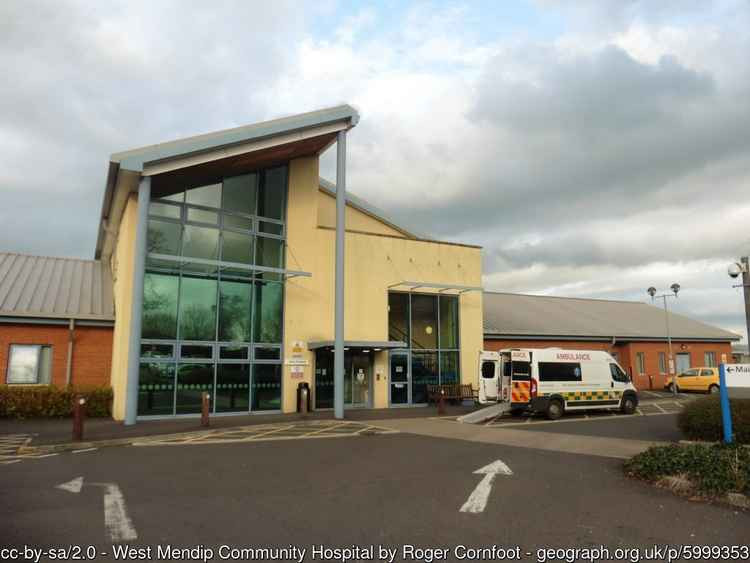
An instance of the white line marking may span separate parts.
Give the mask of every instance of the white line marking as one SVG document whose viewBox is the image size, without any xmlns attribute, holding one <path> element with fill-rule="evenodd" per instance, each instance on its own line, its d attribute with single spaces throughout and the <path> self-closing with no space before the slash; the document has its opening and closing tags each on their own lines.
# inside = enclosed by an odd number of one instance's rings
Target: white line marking
<svg viewBox="0 0 750 563">
<path fill-rule="evenodd" d="M 483 474 L 484 476 L 461 508 L 459 512 L 478 513 L 483 512 L 485 508 L 491 492 L 493 482 L 497 474 L 512 475 L 512 471 L 505 463 L 500 460 L 496 461 L 484 467 L 474 471 L 474 474 Z"/>
<path fill-rule="evenodd" d="M 83 477 L 81 476 L 70 481 L 56 486 L 56 488 L 67 491 L 73 493 L 80 493 L 83 485 Z"/>
<path fill-rule="evenodd" d="M 123 496 L 119 488 L 116 484 L 104 484 L 105 488 L 104 500 L 105 524 L 112 541 L 118 542 L 135 540 L 138 536 L 132 522 L 127 513 Z"/>
<path fill-rule="evenodd" d="M 7 465 L 17 463 L 21 461 L 20 459 L 16 459 L 14 460 L 4 461 L 0 462 L 5 465 Z"/>
<path fill-rule="evenodd" d="M 73 454 L 83 453 L 97 450 L 99 448 L 93 447 L 91 448 L 90 448 L 75 450 L 72 451 Z"/>
<path fill-rule="evenodd" d="M 49 453 L 51 454 L 46 454 L 29 456 L 29 459 L 38 459 L 56 456 L 60 454 L 57 453 Z"/>
</svg>

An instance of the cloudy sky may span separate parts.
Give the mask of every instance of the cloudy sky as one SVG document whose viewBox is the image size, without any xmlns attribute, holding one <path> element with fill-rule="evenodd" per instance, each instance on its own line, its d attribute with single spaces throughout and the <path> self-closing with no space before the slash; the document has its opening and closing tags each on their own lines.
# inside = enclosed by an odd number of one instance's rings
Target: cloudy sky
<svg viewBox="0 0 750 563">
<path fill-rule="evenodd" d="M 346 102 L 360 109 L 362 120 L 349 136 L 349 188 L 418 230 L 442 239 L 481 244 L 484 248 L 485 288 L 504 291 L 643 300 L 649 284 L 663 290 L 676 280 L 683 288 L 675 309 L 744 335 L 743 297 L 726 276 L 726 264 L 750 250 L 750 8 L 748 1 L 662 0 L 658 2 L 611 0 L 400 3 L 396 2 L 226 2 L 78 2 L 10 0 L 0 3 L 0 196 L 0 246 L 3 250 L 91 258 L 108 159 L 111 152 Z M 332 178 L 335 156 L 331 150 L 323 160 L 323 172 Z"/>
</svg>

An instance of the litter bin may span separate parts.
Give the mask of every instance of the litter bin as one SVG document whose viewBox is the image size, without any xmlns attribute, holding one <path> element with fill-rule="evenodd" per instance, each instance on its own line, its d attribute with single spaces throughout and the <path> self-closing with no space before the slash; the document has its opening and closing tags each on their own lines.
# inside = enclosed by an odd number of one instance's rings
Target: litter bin
<svg viewBox="0 0 750 563">
<path fill-rule="evenodd" d="M 310 388 L 308 382 L 299 382 L 297 390 L 297 412 L 304 413 L 310 412 L 311 408 Z"/>
</svg>

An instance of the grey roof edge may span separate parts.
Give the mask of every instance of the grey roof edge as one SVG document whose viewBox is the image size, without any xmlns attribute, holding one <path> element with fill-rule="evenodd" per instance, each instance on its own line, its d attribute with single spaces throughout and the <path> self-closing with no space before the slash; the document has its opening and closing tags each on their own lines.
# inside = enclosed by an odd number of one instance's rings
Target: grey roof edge
<svg viewBox="0 0 750 563">
<path fill-rule="evenodd" d="M 635 304 L 648 305 L 648 304 L 640 301 L 626 300 L 622 299 L 618 300 L 614 299 L 594 298 L 584 297 L 573 297 L 550 295 L 546 295 L 522 293 L 507 292 L 491 290 L 484 290 L 485 294 L 504 295 L 516 297 L 544 298 L 566 300 L 570 301 L 574 300 L 593 301 L 612 303 L 620 303 Z"/>
<path fill-rule="evenodd" d="M 601 342 L 614 340 L 619 341 L 634 341 L 667 342 L 666 336 L 661 337 L 657 337 L 637 335 L 615 334 L 611 336 L 590 335 L 582 334 L 576 335 L 550 334 L 512 332 L 503 332 L 483 331 L 484 339 L 493 340 L 532 340 L 595 341 Z M 671 335 L 672 341 L 733 342 L 742 338 L 738 335 L 722 337 L 718 336 L 714 337 L 704 337 Z"/>
<path fill-rule="evenodd" d="M 111 154 L 110 161 L 119 164 L 121 168 L 141 172 L 145 164 L 223 148 L 246 142 L 268 138 L 283 134 L 291 133 L 341 121 L 349 121 L 349 127 L 353 127 L 359 122 L 359 114 L 356 109 L 347 104 L 341 105 L 232 128 L 198 135 Z"/>
<path fill-rule="evenodd" d="M 431 238 L 403 226 L 399 224 L 388 216 L 383 210 L 373 205 L 367 201 L 347 191 L 346 194 L 346 202 L 354 208 L 393 228 L 403 234 L 411 238 L 420 239 L 426 239 Z M 332 197 L 336 197 L 337 188 L 336 184 L 319 176 L 319 186 L 320 190 Z"/>
</svg>

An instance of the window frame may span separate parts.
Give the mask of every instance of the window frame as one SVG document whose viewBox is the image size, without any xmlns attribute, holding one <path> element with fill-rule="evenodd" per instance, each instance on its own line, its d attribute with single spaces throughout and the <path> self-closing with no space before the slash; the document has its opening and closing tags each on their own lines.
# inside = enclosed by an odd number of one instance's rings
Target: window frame
<svg viewBox="0 0 750 563">
<path fill-rule="evenodd" d="M 7 359 L 5 385 L 48 385 L 52 384 L 53 376 L 53 346 L 50 344 L 37 344 L 15 343 L 8 344 L 8 357 Z M 21 348 L 36 348 L 36 360 L 34 368 L 34 382 L 11 382 L 10 379 L 14 347 Z M 49 348 L 49 370 L 50 382 L 39 382 L 39 378 L 42 349 Z"/>
<path fill-rule="evenodd" d="M 646 375 L 646 357 L 645 352 L 636 352 L 636 366 L 639 375 Z"/>
</svg>

